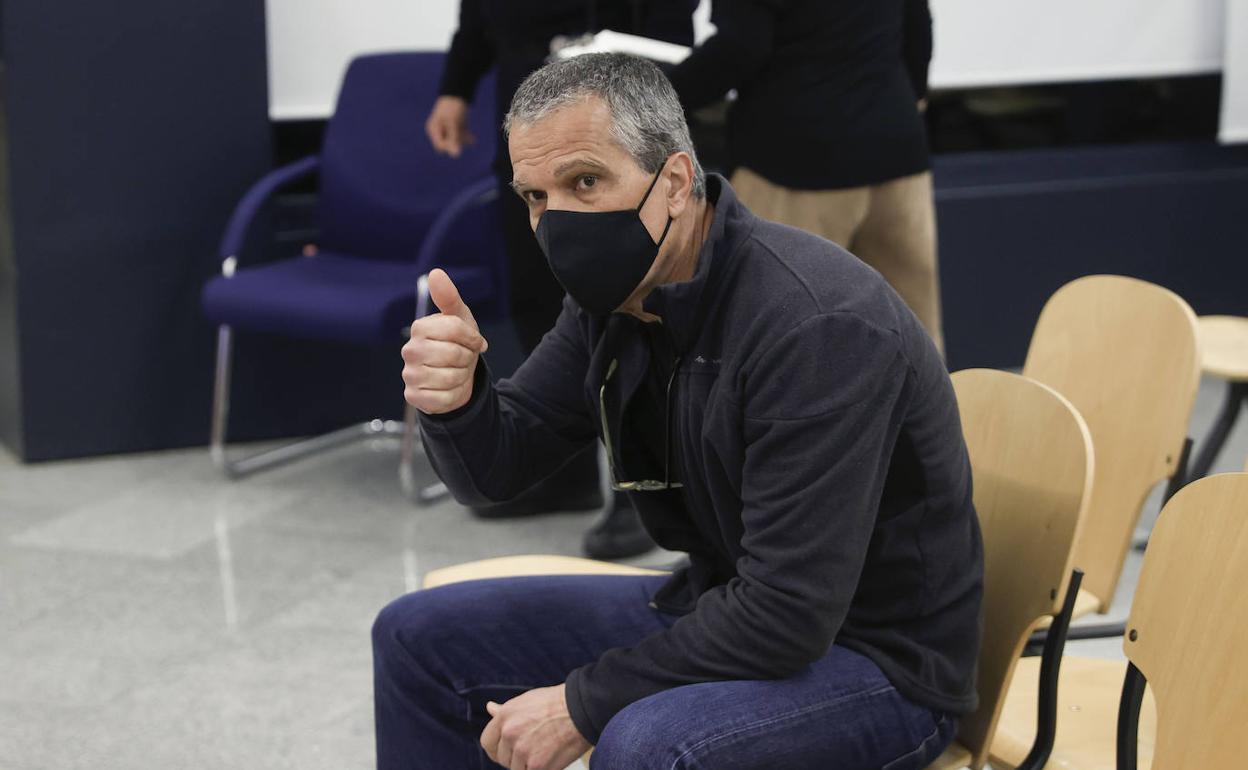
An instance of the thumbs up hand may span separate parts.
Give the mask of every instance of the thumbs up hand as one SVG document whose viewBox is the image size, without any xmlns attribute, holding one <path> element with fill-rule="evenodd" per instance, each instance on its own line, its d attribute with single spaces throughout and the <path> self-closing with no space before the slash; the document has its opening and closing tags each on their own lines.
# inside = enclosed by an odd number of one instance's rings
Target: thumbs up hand
<svg viewBox="0 0 1248 770">
<path fill-rule="evenodd" d="M 488 343 L 481 335 L 475 319 L 448 275 L 442 269 L 434 269 L 428 276 L 430 297 L 441 313 L 418 319 L 412 324 L 410 338 L 402 350 L 406 402 L 427 414 L 440 414 L 450 412 L 467 404 L 471 398 L 474 375 L 479 356 L 488 349 Z"/>
</svg>

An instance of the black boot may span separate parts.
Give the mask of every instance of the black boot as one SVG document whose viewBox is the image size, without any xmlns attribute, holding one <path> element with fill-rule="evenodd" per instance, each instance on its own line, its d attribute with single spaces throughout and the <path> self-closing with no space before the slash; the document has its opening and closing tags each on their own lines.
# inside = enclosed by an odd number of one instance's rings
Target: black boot
<svg viewBox="0 0 1248 770">
<path fill-rule="evenodd" d="M 583 550 L 589 558 L 604 560 L 616 560 L 641 555 L 657 546 L 641 523 L 638 513 L 624 493 L 616 493 L 603 517 L 584 534 Z"/>
</svg>

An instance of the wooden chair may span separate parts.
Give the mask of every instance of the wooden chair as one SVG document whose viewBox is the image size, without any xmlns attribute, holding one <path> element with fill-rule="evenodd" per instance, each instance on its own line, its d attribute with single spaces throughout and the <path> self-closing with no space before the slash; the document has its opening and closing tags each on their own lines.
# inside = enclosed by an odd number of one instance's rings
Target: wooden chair
<svg viewBox="0 0 1248 770">
<path fill-rule="evenodd" d="M 1223 405 L 1206 440 L 1192 465 L 1191 478 L 1201 478 L 1209 473 L 1248 399 L 1248 318 L 1229 316 L 1204 316 L 1199 319 L 1199 329 L 1202 348 L 1202 368 L 1205 373 L 1226 381 L 1226 392 Z"/>
<path fill-rule="evenodd" d="M 1016 662 L 1033 629 L 1054 615 L 1062 616 L 1046 649 L 1050 680 L 1055 684 L 1064 633 L 1077 591 L 1077 578 L 1072 580 L 1073 547 L 1081 518 L 1088 503 L 1093 470 L 1091 440 L 1085 424 L 1070 404 L 1052 389 L 1018 375 L 989 370 L 969 370 L 953 376 L 974 477 L 974 494 L 985 543 L 985 624 L 977 684 L 981 704 L 976 713 L 962 720 L 957 742 L 932 766 L 932 770 L 950 770 L 967 766 L 980 770 L 987 758 L 996 720 Z M 522 556 L 473 562 L 432 572 L 425 578 L 426 587 L 464 580 L 525 574 L 645 573 L 654 571 L 561 556 Z M 1047 755 L 1042 734 L 1037 750 L 1038 769 Z"/>
<path fill-rule="evenodd" d="M 984 539 L 985 565 L 984 621 L 977 677 L 979 709 L 961 720 L 956 741 L 929 770 L 953 770 L 964 767 L 980 770 L 985 766 L 1003 703 L 1021 654 L 1033 631 L 1043 622 L 1056 617 L 1044 652 L 1046 683 L 1056 684 L 1065 631 L 1073 611 L 1080 576 L 1073 564 L 1074 546 L 1091 497 L 1094 468 L 1092 442 L 1085 422 L 1067 400 L 1053 389 L 1022 376 L 983 369 L 962 371 L 953 375 L 974 480 L 974 500 Z M 1028 767 L 1042 768 L 1052 742 L 1051 726 L 1040 726 Z M 1037 697 L 1052 698 L 1051 686 Z"/>
<path fill-rule="evenodd" d="M 1123 644 L 1128 663 L 1070 658 L 1063 661 L 1059 729 L 1062 739 L 1053 751 L 1053 766 L 1069 770 L 1136 770 L 1137 766 L 1157 770 L 1216 770 L 1244 767 L 1243 731 L 1248 725 L 1248 667 L 1243 652 L 1248 642 L 1248 536 L 1248 473 L 1233 473 L 1200 479 L 1180 490 L 1162 510 L 1146 552 Z M 1008 759 L 998 759 L 994 745 L 993 768 L 1012 768 Z"/>
<path fill-rule="evenodd" d="M 1076 566 L 1086 573 L 1075 607 L 1075 617 L 1109 610 L 1143 503 L 1157 482 L 1169 478 L 1168 498 L 1186 481 L 1187 427 L 1199 384 L 1201 351 L 1195 314 L 1184 300 L 1166 289 L 1137 279 L 1103 275 L 1081 278 L 1059 289 L 1044 307 L 1033 336 L 1023 373 L 1055 388 L 1070 400 L 1088 423 L 1096 453 L 1096 472 L 1089 514 L 1076 549 Z M 1057 722 L 1058 700 L 1049 701 L 1049 713 L 1038 715 L 1036 693 L 1042 663 L 1030 657 L 1021 662 L 1015 678 L 1016 689 L 1007 696 L 992 749 L 993 762 L 1003 770 L 1021 763 L 1033 744 L 1036 724 Z M 1124 630 L 1120 623 L 1078 627 L 1069 638 L 1119 637 Z M 1068 664 L 1061 686 L 1079 676 L 1095 677 L 1078 661 Z M 1080 728 L 1061 720 L 1056 741 L 1059 750 L 1067 738 L 1078 741 L 1081 736 L 1061 731 Z"/>
<path fill-rule="evenodd" d="M 427 572 L 422 584 L 425 589 L 470 580 L 538 575 L 579 574 L 611 574 L 624 575 L 665 574 L 661 571 L 575 557 L 554 555 L 522 555 L 495 558 L 455 565 Z"/>
<path fill-rule="evenodd" d="M 1121 276 L 1097 275 L 1077 279 L 1058 290 L 1047 302 L 1035 327 L 1022 374 L 1056 389 L 1072 403 L 1088 424 L 1096 454 L 1096 473 L 1088 519 L 1076 549 L 1076 565 L 1086 573 L 1075 609 L 1076 617 L 1110 608 L 1143 504 L 1158 481 L 1172 479 L 1171 492 L 1184 480 L 1187 430 L 1200 379 L 1200 348 L 1195 314 L 1183 299 L 1166 289 L 1144 281 Z"/>
</svg>

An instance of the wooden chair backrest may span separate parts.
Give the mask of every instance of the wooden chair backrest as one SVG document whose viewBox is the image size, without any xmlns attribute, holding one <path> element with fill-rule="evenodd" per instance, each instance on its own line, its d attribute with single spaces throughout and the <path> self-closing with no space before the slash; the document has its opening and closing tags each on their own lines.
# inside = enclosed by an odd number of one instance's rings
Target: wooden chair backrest
<svg viewBox="0 0 1248 770">
<path fill-rule="evenodd" d="M 1198 770 L 1244 766 L 1244 734 L 1248 726 L 1248 558 L 1248 472 L 1205 477 L 1180 490 L 1163 509 L 1148 544 L 1124 639 L 1124 652 L 1148 680 L 1157 702 L 1157 732 L 1152 767 L 1156 770 Z"/>
<path fill-rule="evenodd" d="M 962 719 L 958 738 L 974 757 L 973 768 L 979 770 L 984 764 L 1015 666 L 1030 633 L 1046 618 L 1059 613 L 1073 566 L 1073 549 L 1089 499 L 1093 474 L 1092 442 L 1082 418 L 1064 397 L 1052 389 L 1020 375 L 977 368 L 952 375 L 973 475 L 974 501 L 983 534 L 985 560 L 983 630 L 977 675 L 978 711 Z"/>
<path fill-rule="evenodd" d="M 1197 318 L 1188 304 L 1173 292 L 1139 279 L 1099 274 L 1076 280 L 1059 289 L 1046 304 L 1034 330 L 1023 374 L 1055 389 L 1072 403 L 1088 424 L 1096 454 L 1096 474 L 1089 517 L 1076 550 L 1076 566 L 1085 571 L 1082 588 L 1098 598 L 1101 612 L 1109 610 L 1142 506 L 1156 483 L 1175 474 L 1186 435 L 1201 373 Z"/>
</svg>

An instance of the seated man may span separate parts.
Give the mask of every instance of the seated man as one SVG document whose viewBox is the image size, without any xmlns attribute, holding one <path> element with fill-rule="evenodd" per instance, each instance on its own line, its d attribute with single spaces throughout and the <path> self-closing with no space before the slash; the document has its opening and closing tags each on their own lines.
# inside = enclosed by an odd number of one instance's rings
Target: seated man
<svg viewBox="0 0 1248 770">
<path fill-rule="evenodd" d="M 594 743 L 593 768 L 777 768 L 918 770 L 940 754 L 953 735 L 957 717 L 974 708 L 982 574 L 981 546 L 955 397 L 941 357 L 918 321 L 880 275 L 831 242 L 753 217 L 722 177 L 702 174 L 679 103 L 664 75 L 650 63 L 618 55 L 588 55 L 548 65 L 524 81 L 505 120 L 516 191 L 527 203 L 537 238 L 568 296 L 557 324 L 513 377 L 493 385 L 479 356 L 487 344 L 448 276 L 436 270 L 429 280 L 440 314 L 417 320 L 404 350 L 406 399 L 420 409 L 428 454 L 457 499 L 472 506 L 507 499 L 549 475 L 594 440 L 604 441 L 615 487 L 630 492 L 645 525 L 661 546 L 690 554 L 688 566 L 666 576 L 553 576 L 474 581 L 408 594 L 384 609 L 373 626 L 378 767 L 447 769 L 503 766 L 517 770 L 561 770 Z"/>
</svg>

